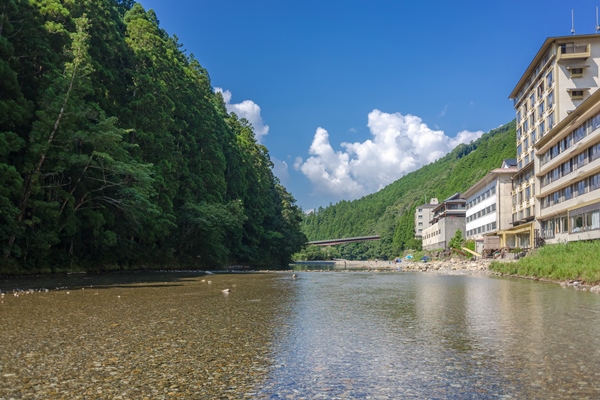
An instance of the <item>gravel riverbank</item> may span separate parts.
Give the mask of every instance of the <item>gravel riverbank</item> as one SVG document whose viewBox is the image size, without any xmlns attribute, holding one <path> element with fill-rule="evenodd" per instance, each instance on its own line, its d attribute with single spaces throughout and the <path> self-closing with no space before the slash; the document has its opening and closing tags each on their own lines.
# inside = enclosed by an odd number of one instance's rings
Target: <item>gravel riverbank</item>
<svg viewBox="0 0 600 400">
<path fill-rule="evenodd" d="M 433 260 L 426 262 L 404 260 L 399 263 L 388 261 L 379 261 L 371 260 L 363 261 L 335 260 L 335 270 L 362 270 L 367 269 L 375 272 L 380 271 L 426 272 L 447 275 L 465 275 L 482 274 L 498 276 L 503 276 L 503 274 L 490 270 L 489 267 L 493 260 L 485 259 L 471 260 L 449 259 L 442 260 Z M 566 281 L 511 275 L 513 277 L 538 280 L 539 281 L 559 284 L 565 288 L 572 288 L 576 290 L 587 291 L 600 294 L 600 285 L 588 285 L 578 280 Z M 514 262 L 517 260 L 498 260 L 501 262 Z"/>
</svg>

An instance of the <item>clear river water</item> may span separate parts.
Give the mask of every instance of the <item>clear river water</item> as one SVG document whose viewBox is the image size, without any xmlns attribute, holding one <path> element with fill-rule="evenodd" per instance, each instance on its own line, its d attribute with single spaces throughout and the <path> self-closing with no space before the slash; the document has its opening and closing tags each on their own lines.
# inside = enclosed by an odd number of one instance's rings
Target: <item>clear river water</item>
<svg viewBox="0 0 600 400">
<path fill-rule="evenodd" d="M 234 273 L 207 275 L 169 272 L 101 274 L 0 281 L 0 355 L 0 399 L 21 398 L 164 398 L 233 399 L 254 398 L 277 399 L 529 399 L 600 398 L 600 295 L 560 287 L 556 284 L 485 276 L 451 276 L 421 273 L 346 272 L 299 272 L 297 280 L 289 273 Z M 51 290 L 13 295 L 16 288 L 43 287 Z"/>
</svg>

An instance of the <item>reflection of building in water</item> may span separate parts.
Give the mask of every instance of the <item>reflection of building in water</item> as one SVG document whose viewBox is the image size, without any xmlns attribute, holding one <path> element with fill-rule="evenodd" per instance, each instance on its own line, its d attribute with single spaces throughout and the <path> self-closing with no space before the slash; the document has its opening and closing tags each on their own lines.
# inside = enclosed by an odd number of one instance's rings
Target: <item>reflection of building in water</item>
<svg viewBox="0 0 600 400">
<path fill-rule="evenodd" d="M 466 287 L 465 292 L 465 305 L 469 330 L 478 338 L 485 337 L 494 341 L 499 340 L 497 336 L 500 332 L 497 326 L 499 318 L 500 306 L 496 300 L 496 296 L 492 295 L 493 289 L 498 286 L 497 282 L 486 279 L 468 278 L 465 283 Z"/>
<path fill-rule="evenodd" d="M 419 290 L 415 293 L 416 310 L 419 321 L 419 329 L 426 332 L 431 336 L 430 340 L 443 344 L 451 350 L 459 351 L 468 350 L 474 347 L 474 337 L 476 333 L 471 330 L 468 321 L 467 308 L 468 297 L 466 283 L 466 279 L 461 278 L 456 280 L 452 278 L 440 276 L 441 277 L 426 277 L 419 280 Z"/>
</svg>

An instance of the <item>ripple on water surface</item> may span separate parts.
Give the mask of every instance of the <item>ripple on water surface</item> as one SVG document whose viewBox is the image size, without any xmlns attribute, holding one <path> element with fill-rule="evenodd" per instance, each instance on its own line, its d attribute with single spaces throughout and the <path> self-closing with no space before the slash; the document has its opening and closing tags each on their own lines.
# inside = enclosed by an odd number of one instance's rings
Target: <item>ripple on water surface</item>
<svg viewBox="0 0 600 400">
<path fill-rule="evenodd" d="M 319 273 L 300 273 L 298 280 L 285 273 L 218 274 L 207 276 L 179 273 L 114 274 L 60 279 L 62 290 L 13 296 L 10 292 L 0 302 L 0 398 L 143 398 L 165 398 L 177 396 L 192 398 L 362 398 L 385 399 L 410 398 L 600 398 L 600 295 L 562 289 L 556 285 L 510 279 L 401 273 Z"/>
</svg>

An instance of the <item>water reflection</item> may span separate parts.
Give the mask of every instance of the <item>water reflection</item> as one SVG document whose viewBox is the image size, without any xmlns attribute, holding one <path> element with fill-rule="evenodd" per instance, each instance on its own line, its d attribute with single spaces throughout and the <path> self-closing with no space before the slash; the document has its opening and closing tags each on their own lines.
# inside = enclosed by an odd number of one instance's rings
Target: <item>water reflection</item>
<svg viewBox="0 0 600 400">
<path fill-rule="evenodd" d="M 375 395 L 379 398 L 417 397 L 422 398 L 494 398 L 500 396 L 526 398 L 598 397 L 600 393 L 597 371 L 600 366 L 598 316 L 600 312 L 600 298 L 596 295 L 565 290 L 555 285 L 485 277 L 441 276 L 414 274 L 325 273 L 321 274 L 301 274 L 292 323 L 293 327 L 278 343 L 274 370 L 263 392 L 265 396 L 286 397 L 301 393 L 310 397 L 337 398 L 359 398 Z M 579 311 L 583 305 L 589 310 L 583 317 Z"/>
<path fill-rule="evenodd" d="M 90 398 L 94 397 L 155 398 L 178 396 L 193 398 L 490 398 L 600 398 L 600 296 L 536 282 L 475 276 L 447 276 L 413 273 L 330 272 L 311 273 L 298 272 L 298 280 L 288 273 L 215 274 L 211 275 L 160 273 L 56 278 L 65 290 L 2 298 L 0 305 L 0 398 L 39 397 Z M 13 281 L 9 284 L 24 288 L 27 283 Z"/>
</svg>

